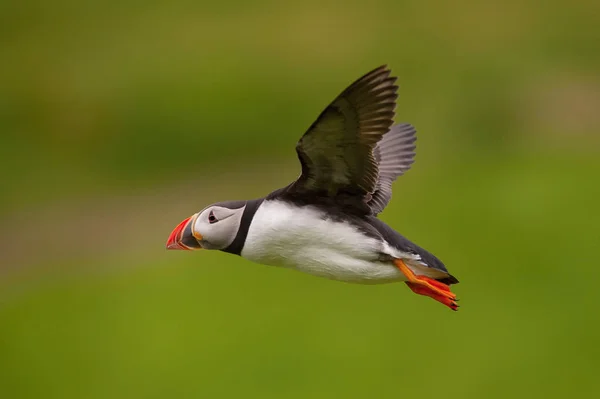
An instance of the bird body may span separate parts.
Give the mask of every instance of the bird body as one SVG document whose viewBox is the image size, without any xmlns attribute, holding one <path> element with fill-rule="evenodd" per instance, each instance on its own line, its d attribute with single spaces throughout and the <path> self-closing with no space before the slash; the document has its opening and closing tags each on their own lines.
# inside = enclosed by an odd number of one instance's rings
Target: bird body
<svg viewBox="0 0 600 399">
<path fill-rule="evenodd" d="M 393 250 L 385 241 L 368 236 L 352 223 L 347 221 L 338 221 L 328 217 L 324 211 L 312 206 L 299 206 L 278 200 L 269 200 L 262 203 L 252 220 L 241 256 L 257 263 L 290 268 L 314 275 L 342 281 L 358 283 L 380 283 L 403 280 L 403 274 L 390 263 L 381 261 L 381 254 L 397 252 L 397 254 L 409 258 L 410 254 L 403 254 Z"/>
<path fill-rule="evenodd" d="M 361 77 L 340 94 L 321 114 L 299 141 L 296 149 L 303 171 L 296 181 L 260 199 L 214 203 L 181 222 L 172 232 L 167 242 L 167 249 L 215 249 L 241 256 L 257 263 L 288 268 L 325 278 L 352 283 L 375 284 L 404 281 L 415 293 L 428 296 L 457 311 L 456 297 L 450 290 L 449 285 L 459 283 L 438 258 L 405 238 L 377 217 L 391 199 L 393 182 L 408 170 L 414 162 L 416 131 L 411 124 L 393 124 L 397 86 L 387 67 L 382 66 Z"/>
</svg>

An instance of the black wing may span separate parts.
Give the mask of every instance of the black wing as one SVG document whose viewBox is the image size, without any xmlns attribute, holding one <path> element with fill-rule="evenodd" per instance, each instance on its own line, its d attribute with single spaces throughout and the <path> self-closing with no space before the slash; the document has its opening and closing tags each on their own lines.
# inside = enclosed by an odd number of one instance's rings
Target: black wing
<svg viewBox="0 0 600 399">
<path fill-rule="evenodd" d="M 298 180 L 285 189 L 287 193 L 306 197 L 312 195 L 322 197 L 350 196 L 364 205 L 371 199 L 371 194 L 376 190 L 379 175 L 378 164 L 374 154 L 374 148 L 393 123 L 398 88 L 395 84 L 396 78 L 390 76 L 390 70 L 384 65 L 361 77 L 340 94 L 321 114 L 299 141 L 296 148 L 302 167 L 302 173 Z"/>
</svg>

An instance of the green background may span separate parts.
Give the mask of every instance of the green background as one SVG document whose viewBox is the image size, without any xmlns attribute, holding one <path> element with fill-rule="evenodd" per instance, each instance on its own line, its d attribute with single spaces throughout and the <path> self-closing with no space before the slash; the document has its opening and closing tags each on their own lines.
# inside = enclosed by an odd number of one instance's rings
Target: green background
<svg viewBox="0 0 600 399">
<path fill-rule="evenodd" d="M 256 2 L 27 0 L 0 2 L 0 372 L 0 398 L 394 398 L 401 397 L 492 398 L 599 396 L 600 316 L 598 312 L 600 195 L 600 7 L 598 1 L 350 1 Z M 221 252 L 166 252 L 163 245 L 174 225 L 213 201 L 259 197 L 295 179 L 299 171 L 293 145 L 325 106 L 351 81 L 385 62 L 400 79 L 397 122 L 410 122 L 418 128 L 418 156 L 414 168 L 394 184 L 394 199 L 380 218 L 442 259 L 461 282 L 455 289 L 462 301 L 459 313 L 412 292 L 403 284 L 364 286 L 328 281 L 293 271 L 261 266 Z"/>
</svg>

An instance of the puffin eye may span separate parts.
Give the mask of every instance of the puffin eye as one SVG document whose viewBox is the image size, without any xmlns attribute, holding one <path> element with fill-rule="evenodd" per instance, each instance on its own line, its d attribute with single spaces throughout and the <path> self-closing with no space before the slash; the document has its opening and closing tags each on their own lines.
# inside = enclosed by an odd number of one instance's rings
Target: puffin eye
<svg viewBox="0 0 600 399">
<path fill-rule="evenodd" d="M 208 219 L 209 223 L 212 224 L 216 223 L 218 220 L 215 216 L 212 210 L 209 214 Z"/>
</svg>

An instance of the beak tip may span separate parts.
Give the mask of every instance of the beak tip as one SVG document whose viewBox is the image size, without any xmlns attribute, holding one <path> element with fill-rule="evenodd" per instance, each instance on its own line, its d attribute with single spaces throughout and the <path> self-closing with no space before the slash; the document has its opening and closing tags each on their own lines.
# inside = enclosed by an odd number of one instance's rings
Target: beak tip
<svg viewBox="0 0 600 399">
<path fill-rule="evenodd" d="M 187 218 L 179 224 L 171 233 L 166 243 L 166 250 L 181 250 L 186 249 L 180 242 L 181 238 L 181 234 L 187 224 L 191 218 Z"/>
<path fill-rule="evenodd" d="M 187 249 L 177 242 L 167 242 L 166 247 L 165 245 L 166 250 L 180 250 Z"/>
<path fill-rule="evenodd" d="M 166 244 L 166 250 L 180 250 L 187 249 L 180 244 L 176 242 L 170 242 Z"/>
</svg>

